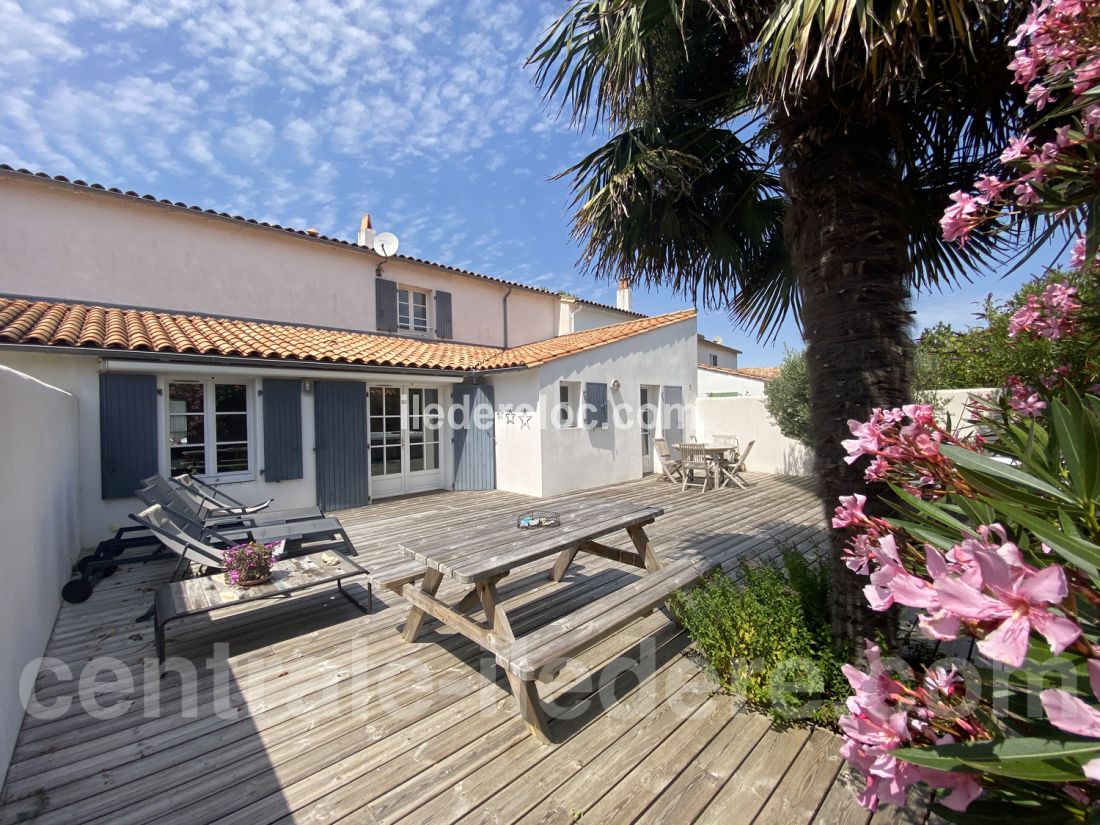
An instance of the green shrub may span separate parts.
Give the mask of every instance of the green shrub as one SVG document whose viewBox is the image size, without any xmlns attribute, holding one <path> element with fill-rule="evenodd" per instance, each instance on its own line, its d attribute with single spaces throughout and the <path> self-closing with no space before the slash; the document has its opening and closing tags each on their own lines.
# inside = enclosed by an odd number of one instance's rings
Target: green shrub
<svg viewBox="0 0 1100 825">
<path fill-rule="evenodd" d="M 798 441 L 807 446 L 813 446 L 810 418 L 810 396 L 808 372 L 804 352 L 787 349 L 777 375 L 765 384 L 765 405 L 768 412 L 784 436 Z"/>
<path fill-rule="evenodd" d="M 848 659 L 848 650 L 839 648 L 832 636 L 829 621 L 830 576 L 827 565 L 808 562 L 798 551 L 789 549 L 782 553 L 782 561 L 743 565 L 737 583 L 719 570 L 707 577 L 697 588 L 674 599 L 673 609 L 704 659 L 713 678 L 727 691 L 744 697 L 750 705 L 767 713 L 778 722 L 804 721 L 832 725 L 840 712 L 836 703 L 848 696 L 848 685 L 839 668 Z"/>
</svg>

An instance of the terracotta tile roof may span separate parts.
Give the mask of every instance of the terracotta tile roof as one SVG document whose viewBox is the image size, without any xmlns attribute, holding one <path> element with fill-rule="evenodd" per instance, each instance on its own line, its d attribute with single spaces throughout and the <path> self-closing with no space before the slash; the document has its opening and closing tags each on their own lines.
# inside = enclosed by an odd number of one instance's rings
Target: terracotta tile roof
<svg viewBox="0 0 1100 825">
<path fill-rule="evenodd" d="M 176 209 L 200 213 L 244 224 L 283 231 L 311 241 L 337 245 L 368 254 L 374 254 L 350 241 L 258 220 L 185 203 L 180 201 L 175 202 L 149 194 L 142 195 L 134 191 L 124 191 L 114 187 L 108 188 L 98 183 L 88 183 L 79 179 L 71 180 L 63 175 L 51 176 L 43 172 L 35 172 L 22 168 L 16 169 L 9 165 L 0 163 L 0 177 L 6 173 L 35 180 L 58 183 L 71 187 L 125 197 L 142 202 L 149 202 Z M 461 275 L 547 295 L 559 295 L 554 291 L 488 275 L 416 257 L 397 254 L 392 258 L 435 268 Z M 576 297 L 578 302 L 603 309 L 616 311 L 637 317 L 645 317 L 644 313 L 621 310 L 612 305 Z"/>
<path fill-rule="evenodd" d="M 481 364 L 480 369 L 491 369 L 521 365 L 532 367 L 569 355 L 622 340 L 696 317 L 696 310 L 683 310 L 677 312 L 610 325 L 561 336 L 512 348 L 501 353 L 495 358 Z"/>
<path fill-rule="evenodd" d="M 317 363 L 462 371 L 537 366 L 553 359 L 607 344 L 694 317 L 694 310 L 621 323 L 504 350 L 493 347 L 267 322 L 48 300 L 0 297 L 0 343 L 57 347 L 299 361 Z"/>
<path fill-rule="evenodd" d="M 278 359 L 339 364 L 454 370 L 472 369 L 480 362 L 500 352 L 498 348 L 263 322 L 104 306 L 0 297 L 0 343 L 250 358 Z"/>
<path fill-rule="evenodd" d="M 780 367 L 749 367 L 733 369 L 718 367 L 699 363 L 698 368 L 712 372 L 737 376 L 758 380 L 768 381 L 775 377 L 780 371 Z"/>
</svg>

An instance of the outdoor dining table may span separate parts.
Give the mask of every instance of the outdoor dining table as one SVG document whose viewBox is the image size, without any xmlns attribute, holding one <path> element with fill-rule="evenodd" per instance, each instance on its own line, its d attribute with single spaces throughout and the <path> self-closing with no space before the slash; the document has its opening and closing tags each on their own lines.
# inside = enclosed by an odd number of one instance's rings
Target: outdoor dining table
<svg viewBox="0 0 1100 825">
<path fill-rule="evenodd" d="M 719 445 L 697 444 L 703 451 L 707 459 L 714 477 L 715 489 L 720 489 L 730 483 L 728 478 L 724 478 L 722 471 L 722 462 L 731 451 L 736 455 L 738 449 L 733 445 Z"/>
</svg>

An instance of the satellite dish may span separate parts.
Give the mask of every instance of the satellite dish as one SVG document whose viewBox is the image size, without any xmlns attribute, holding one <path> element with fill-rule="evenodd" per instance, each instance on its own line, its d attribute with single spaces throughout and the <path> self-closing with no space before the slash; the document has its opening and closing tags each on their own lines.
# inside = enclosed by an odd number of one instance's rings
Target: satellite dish
<svg viewBox="0 0 1100 825">
<path fill-rule="evenodd" d="M 372 228 L 364 227 L 359 231 L 358 245 L 365 248 L 373 249 L 376 237 L 376 233 Z"/>
<path fill-rule="evenodd" d="M 373 250 L 384 257 L 389 257 L 397 253 L 399 242 L 397 236 L 389 232 L 377 233 L 373 240 Z"/>
</svg>

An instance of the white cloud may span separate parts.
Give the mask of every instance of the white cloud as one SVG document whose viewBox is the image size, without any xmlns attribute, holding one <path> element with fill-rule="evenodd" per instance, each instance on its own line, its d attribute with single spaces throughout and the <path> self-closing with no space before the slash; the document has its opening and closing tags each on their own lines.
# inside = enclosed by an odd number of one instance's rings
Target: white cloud
<svg viewBox="0 0 1100 825">
<path fill-rule="evenodd" d="M 275 144 L 275 127 L 264 118 L 247 116 L 244 120 L 225 130 L 221 140 L 223 146 L 232 153 L 243 160 L 254 163 L 264 162 L 270 154 Z"/>
<path fill-rule="evenodd" d="M 297 147 L 299 157 L 304 164 L 312 163 L 318 140 L 318 132 L 315 126 L 308 121 L 299 117 L 291 120 L 284 129 L 283 137 Z"/>
</svg>

